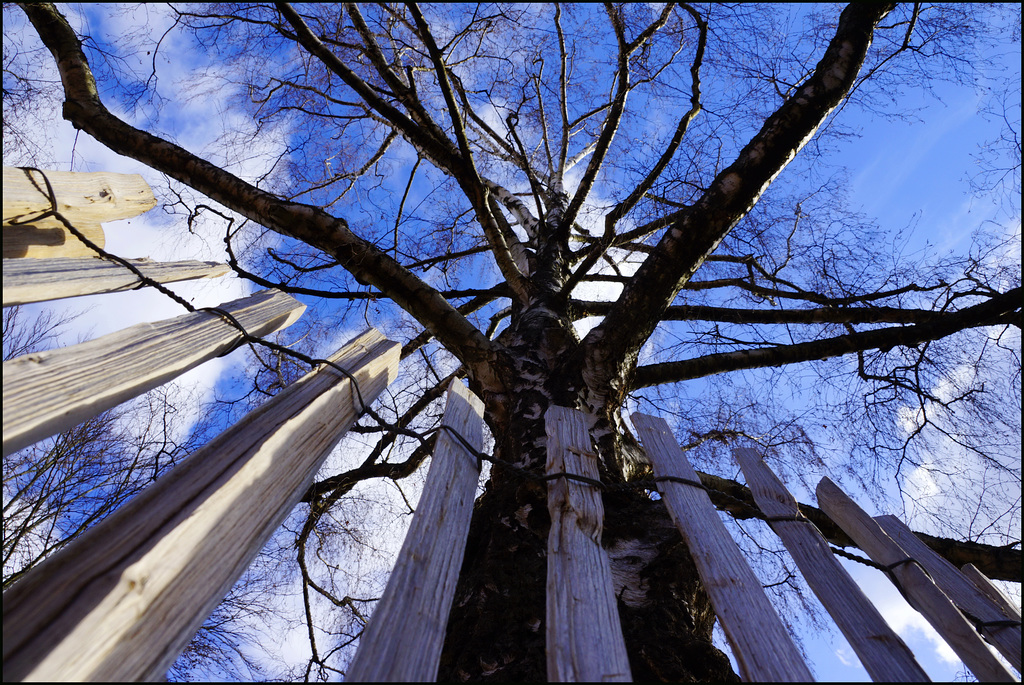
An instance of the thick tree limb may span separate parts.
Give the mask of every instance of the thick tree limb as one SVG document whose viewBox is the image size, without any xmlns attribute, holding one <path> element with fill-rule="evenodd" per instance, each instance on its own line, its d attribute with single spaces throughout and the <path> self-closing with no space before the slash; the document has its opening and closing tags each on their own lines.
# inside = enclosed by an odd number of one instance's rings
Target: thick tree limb
<svg viewBox="0 0 1024 685">
<path fill-rule="evenodd" d="M 866 331 L 810 342 L 709 355 L 687 360 L 642 366 L 637 368 L 632 385 L 634 389 L 654 385 L 693 379 L 735 370 L 776 366 L 832 357 L 873 349 L 887 350 L 899 345 L 914 346 L 926 341 L 935 340 L 968 328 L 1006 324 L 1019 325 L 1022 289 L 1017 287 L 985 302 L 954 313 L 936 314 L 935 320 L 915 325 Z"/>
<path fill-rule="evenodd" d="M 720 278 L 704 280 L 692 280 L 683 285 L 681 290 L 690 291 L 700 291 L 735 287 L 746 291 L 760 298 L 772 301 L 776 299 L 791 299 L 809 302 L 829 307 L 846 307 L 885 299 L 912 292 L 930 292 L 946 288 L 950 288 L 950 284 L 941 281 L 933 285 L 923 286 L 913 283 L 889 290 L 866 293 L 858 295 L 832 296 L 805 290 L 784 290 L 758 285 L 745 278 Z M 609 282 L 625 284 L 629 283 L 632 277 L 612 274 L 588 274 L 580 280 L 587 282 Z M 989 295 L 988 291 L 958 293 L 957 297 L 973 295 Z M 640 245 L 635 250 L 653 253 L 656 248 Z M 622 246 L 630 250 L 632 246 Z M 714 255 L 706 260 L 711 261 Z"/>
<path fill-rule="evenodd" d="M 817 324 L 924 323 L 935 321 L 947 315 L 936 311 L 916 309 L 904 309 L 893 307 L 881 307 L 793 309 L 744 309 L 689 305 L 676 305 L 667 308 L 661 318 L 662 321 L 686 321 L 695 320 L 727 322 L 743 324 Z M 572 300 L 570 304 L 573 318 L 607 315 L 614 303 L 608 302 Z"/>
<path fill-rule="evenodd" d="M 300 240 L 329 254 L 360 280 L 376 286 L 412 315 L 468 367 L 473 370 L 475 378 L 487 386 L 504 387 L 493 371 L 496 356 L 501 354 L 500 346 L 488 339 L 436 291 L 375 246 L 352 233 L 344 220 L 331 216 L 319 208 L 283 200 L 252 185 L 178 146 L 129 125 L 109 112 L 100 100 L 93 76 L 74 30 L 52 4 L 27 4 L 22 7 L 56 61 L 65 91 L 64 118 L 114 151 L 133 158 L 180 181 L 244 216 L 281 234 Z"/>
<path fill-rule="evenodd" d="M 457 307 L 457 309 L 461 314 L 466 315 L 477 311 L 499 297 L 503 296 L 497 290 L 505 287 L 503 283 L 502 285 L 490 291 L 484 291 L 469 301 Z M 404 359 L 430 341 L 433 335 L 428 331 L 424 330 L 404 345 L 399 359 Z M 486 334 L 490 337 L 490 331 Z"/>
<path fill-rule="evenodd" d="M 592 330 L 584 341 L 585 374 L 589 388 L 604 388 L 622 377 L 676 295 L 726 235 L 747 213 L 767 187 L 804 146 L 853 85 L 872 39 L 874 27 L 891 9 L 891 5 L 851 5 L 843 11 L 834 36 L 813 74 L 766 122 L 762 128 L 742 150 L 734 163 L 721 172 L 704 195 L 690 208 L 682 210 L 616 302 L 602 324 Z"/>
<path fill-rule="evenodd" d="M 558 102 L 561 124 L 557 163 L 552 172 L 552 189 L 557 195 L 564 192 L 563 178 L 566 167 L 570 129 L 568 116 L 567 83 L 568 61 L 564 31 L 561 25 L 561 7 L 556 2 L 553 21 L 558 39 L 560 68 L 559 75 Z"/>
</svg>

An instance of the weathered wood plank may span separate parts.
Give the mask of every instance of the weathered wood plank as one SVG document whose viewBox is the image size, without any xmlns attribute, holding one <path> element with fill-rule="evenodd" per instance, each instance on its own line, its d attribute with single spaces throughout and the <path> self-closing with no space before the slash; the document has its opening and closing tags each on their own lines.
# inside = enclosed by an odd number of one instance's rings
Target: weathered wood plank
<svg viewBox="0 0 1024 685">
<path fill-rule="evenodd" d="M 928 682 L 929 678 L 904 642 L 892 629 L 835 557 L 824 538 L 811 522 L 799 515 L 797 502 L 781 481 L 762 460 L 755 450 L 741 447 L 732 450 L 744 474 L 756 503 L 766 516 L 794 519 L 770 521 L 770 525 L 786 546 L 807 582 L 849 642 L 872 679 L 877 682 Z"/>
<path fill-rule="evenodd" d="M 3 675 L 5 680 L 87 680 L 105 682 L 161 679 L 173 660 L 297 502 L 328 455 L 360 413 L 349 379 L 326 365 L 300 379 L 206 445 L 113 514 L 39 566 L 3 594 Z M 330 358 L 355 376 L 363 399 L 370 403 L 396 375 L 401 347 L 370 329 Z"/>
<path fill-rule="evenodd" d="M 819 506 L 833 520 L 876 562 L 891 569 L 891 577 L 911 605 L 925 617 L 980 681 L 1015 682 L 1014 676 L 996 657 L 975 630 L 948 598 L 929 578 L 917 563 L 902 563 L 912 558 L 904 549 L 885 533 L 877 523 L 827 477 L 821 480 L 816 489 Z"/>
<path fill-rule="evenodd" d="M 899 519 L 890 515 L 884 515 L 873 518 L 889 537 L 926 569 L 934 582 L 964 614 L 979 622 L 1004 621 L 1008 619 L 999 606 L 991 600 L 954 566 L 935 552 L 922 541 Z M 991 644 L 1020 672 L 1022 664 L 1021 655 L 1021 629 L 1019 625 L 982 627 L 980 633 Z"/>
<path fill-rule="evenodd" d="M 1018 622 L 1022 620 L 1020 608 L 1016 606 L 1004 591 L 974 565 L 969 563 L 964 565 L 961 570 L 966 577 L 987 597 L 997 605 L 1007 618 Z"/>
<path fill-rule="evenodd" d="M 58 259 L 5 259 L 3 263 L 3 307 L 94 294 L 129 290 L 138 286 L 140 281 L 131 271 L 119 264 L 96 258 Z M 230 267 L 225 264 L 198 261 L 154 262 L 147 259 L 128 260 L 147 277 L 161 283 L 165 283 L 222 276 L 230 272 Z"/>
<path fill-rule="evenodd" d="M 661 481 L 659 490 L 693 557 L 696 566 L 739 665 L 741 676 L 748 681 L 812 681 L 812 676 L 800 654 L 735 542 L 722 522 L 707 493 L 698 487 L 678 482 Z M 675 477 L 699 483 L 699 478 L 683 454 L 668 425 L 663 419 L 634 412 L 632 420 L 657 477 Z"/>
<path fill-rule="evenodd" d="M 95 258 L 98 254 L 54 219 L 48 219 L 35 224 L 14 226 L 6 225 L 2 226 L 2 256 L 4 260 L 10 260 L 24 258 L 47 259 L 56 258 Z M 105 234 L 101 223 L 80 221 L 74 225 L 85 237 L 100 248 L 105 247 Z"/>
<path fill-rule="evenodd" d="M 151 189 L 140 175 L 102 172 L 25 171 L 14 167 L 3 167 L 3 258 L 80 258 L 95 257 L 96 253 L 65 228 L 55 217 L 32 220 L 51 208 L 43 173 L 54 188 L 58 211 L 88 239 L 101 248 L 106 244 L 101 223 L 136 216 L 155 206 L 156 201 Z"/>
<path fill-rule="evenodd" d="M 156 199 L 150 187 L 140 175 L 99 172 L 26 171 L 15 167 L 3 167 L 3 224 L 21 223 L 51 208 L 44 176 L 51 182 L 57 202 L 56 209 L 77 227 L 80 222 L 94 224 L 137 216 L 156 206 Z"/>
<path fill-rule="evenodd" d="M 601 543 L 604 513 L 600 489 L 582 482 L 563 478 L 548 480 L 548 505 L 551 521 L 547 550 L 546 620 L 547 674 L 551 682 L 629 682 L 632 677 L 614 595 L 610 563 Z M 551 406 L 545 414 L 547 438 L 547 474 L 568 473 L 598 480 L 597 456 L 593 451 L 583 413 L 568 408 Z"/>
<path fill-rule="evenodd" d="M 79 423 L 126 400 L 148 391 L 231 348 L 242 337 L 236 328 L 215 313 L 196 312 L 159 322 L 139 324 L 92 341 L 52 351 L 32 353 L 3 363 L 3 456 Z M 291 325 L 306 307 L 286 293 L 268 290 L 222 305 L 250 334 L 261 336 Z"/>
<path fill-rule="evenodd" d="M 462 563 L 479 473 L 477 458 L 455 437 L 443 428 L 438 434 L 430 468 L 419 503 L 385 591 L 361 638 L 358 650 L 346 674 L 346 680 L 354 682 L 423 682 L 436 680 L 448 617 Z M 483 403 L 456 378 L 449 384 L 447 404 L 442 423 L 462 435 L 475 450 L 481 451 L 483 444 Z"/>
</svg>

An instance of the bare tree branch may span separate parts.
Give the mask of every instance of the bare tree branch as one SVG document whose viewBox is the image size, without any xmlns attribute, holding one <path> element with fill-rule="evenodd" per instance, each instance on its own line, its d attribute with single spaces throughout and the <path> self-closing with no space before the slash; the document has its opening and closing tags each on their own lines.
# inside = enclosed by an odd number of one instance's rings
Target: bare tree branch
<svg viewBox="0 0 1024 685">
<path fill-rule="evenodd" d="M 584 352 L 590 372 L 601 378 L 611 378 L 624 373 L 623 363 L 628 364 L 653 331 L 661 313 L 725 236 L 750 209 L 767 187 L 811 137 L 853 84 L 872 38 L 873 27 L 891 10 L 891 5 L 853 6 L 844 10 L 834 36 L 813 75 L 765 123 L 761 130 L 743 149 L 734 163 L 720 173 L 701 199 L 677 218 L 620 296 L 602 324 L 590 332 L 584 342 Z"/>
<path fill-rule="evenodd" d="M 911 347 L 973 327 L 1020 324 L 1021 288 L 1017 287 L 982 303 L 954 313 L 937 314 L 931 322 L 908 326 L 866 331 L 810 342 L 717 354 L 681 361 L 641 366 L 636 369 L 633 387 L 637 388 L 664 383 L 677 382 L 735 370 L 776 366 L 837 356 L 873 349 L 887 350 L 898 345 Z"/>
<path fill-rule="evenodd" d="M 241 179 L 173 144 L 130 126 L 110 113 L 103 105 L 79 41 L 67 21 L 50 5 L 25 5 L 23 9 L 56 59 L 66 94 L 65 117 L 113 150 L 141 161 L 192 187 L 251 220 L 319 248 L 334 257 L 358 279 L 377 286 L 387 292 L 440 340 L 448 340 L 453 351 L 469 366 L 478 370 L 484 383 L 500 388 L 502 383 L 490 370 L 498 349 L 433 289 L 376 247 L 352 233 L 344 220 L 334 217 L 315 207 L 284 201 L 247 183 Z"/>
</svg>

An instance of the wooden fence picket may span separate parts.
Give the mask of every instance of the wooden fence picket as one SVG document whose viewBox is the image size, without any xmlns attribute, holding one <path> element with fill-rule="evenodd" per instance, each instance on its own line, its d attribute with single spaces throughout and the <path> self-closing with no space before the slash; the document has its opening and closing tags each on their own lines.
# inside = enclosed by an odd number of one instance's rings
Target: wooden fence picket
<svg viewBox="0 0 1024 685">
<path fill-rule="evenodd" d="M 31 225 L 2 225 L 2 256 L 5 263 L 23 258 L 43 259 L 62 258 L 96 258 L 97 252 L 80 240 L 55 219 L 48 219 Z M 79 220 L 73 225 L 83 236 L 98 247 L 105 248 L 105 234 L 102 224 Z"/>
<path fill-rule="evenodd" d="M 436 680 L 448 617 L 462 563 L 479 474 L 477 459 L 458 439 L 444 429 L 438 434 L 429 472 L 414 516 L 384 593 L 361 638 L 358 650 L 346 674 L 346 679 L 355 682 L 419 682 Z M 464 437 L 474 450 L 481 451 L 483 446 L 483 403 L 459 380 L 454 378 L 449 386 L 447 404 L 442 422 Z"/>
<path fill-rule="evenodd" d="M 614 593 L 609 559 L 601 544 L 604 513 L 600 489 L 565 477 L 548 481 L 548 504 L 551 520 L 547 549 L 546 619 L 547 675 L 551 682 L 578 682 L 631 681 L 632 677 Z M 547 438 L 547 474 L 568 473 L 598 480 L 597 456 L 593 451 L 585 418 L 582 413 L 565 407 L 551 406 L 545 414 Z"/>
<path fill-rule="evenodd" d="M 739 665 L 741 676 L 748 681 L 811 681 L 812 677 L 800 654 L 735 542 L 722 522 L 707 493 L 699 487 L 699 478 L 687 460 L 666 422 L 660 418 L 634 413 L 632 419 L 656 476 L 678 478 L 698 485 L 662 480 L 658 488 L 687 545 Z"/>
<path fill-rule="evenodd" d="M 57 210 L 74 224 L 78 220 L 102 222 L 134 217 L 147 211 L 156 205 L 155 195 L 141 175 L 106 172 L 65 172 L 48 170 L 38 171 L 4 166 L 3 171 L 3 222 L 7 224 L 29 220 L 34 216 L 51 209 L 44 176 L 49 180 L 57 200 Z"/>
<path fill-rule="evenodd" d="M 768 523 L 785 545 L 812 590 L 832 617 L 858 656 L 865 669 L 875 682 L 928 682 L 929 678 L 904 642 L 889 626 L 875 607 L 838 561 L 824 538 L 809 520 L 800 516 L 796 500 L 753 448 L 733 448 L 733 453 L 743 472 L 755 501 L 762 512 L 769 518 L 781 518 Z"/>
<path fill-rule="evenodd" d="M 231 348 L 242 337 L 237 328 L 215 313 L 199 311 L 159 322 L 139 324 L 85 343 L 55 350 L 29 354 L 3 363 L 3 452 L 4 456 L 83 421 L 166 382 Z M 291 325 L 306 307 L 289 295 L 277 291 L 267 290 L 220 306 L 228 312 L 252 335 L 262 336 Z"/>
<path fill-rule="evenodd" d="M 956 567 L 940 556 L 914 535 L 913 531 L 897 518 L 889 514 L 873 518 L 886 534 L 919 563 L 923 566 L 935 583 L 963 613 L 982 623 L 1004 621 L 1008 619 L 999 606 L 990 599 Z M 1022 664 L 1021 653 L 1021 626 L 1001 626 L 980 627 L 979 632 L 991 644 L 1020 672 Z"/>
<path fill-rule="evenodd" d="M 121 508 L 27 574 L 3 594 L 3 680 L 97 680 L 103 682 L 161 679 L 181 650 L 301 497 L 322 463 L 362 410 L 349 378 L 326 364 L 301 378 L 185 460 Z M 369 403 L 396 377 L 401 347 L 371 328 L 330 358 L 355 377 L 362 400 Z"/>
<path fill-rule="evenodd" d="M 1020 623 L 1022 618 L 1020 609 L 1013 603 L 1007 595 L 973 564 L 967 563 L 960 569 L 968 579 L 1005 614 L 1008 619 Z"/>
<path fill-rule="evenodd" d="M 995 656 L 973 627 L 948 598 L 929 578 L 912 556 L 883 531 L 879 525 L 828 478 L 822 478 L 816 489 L 819 506 L 855 541 L 858 546 L 876 562 L 891 569 L 891 576 L 911 605 L 925 617 L 980 681 L 1016 682 L 1016 678 Z"/>
<path fill-rule="evenodd" d="M 104 247 L 104 235 L 101 222 L 130 218 L 143 213 L 155 206 L 156 200 L 150 187 L 140 175 L 102 172 L 27 171 L 12 167 L 3 167 L 3 258 L 57 258 L 96 257 L 95 253 L 53 217 L 37 220 L 33 219 L 52 208 L 43 176 L 51 182 L 57 202 L 55 207 L 78 230 L 100 247 Z"/>
<path fill-rule="evenodd" d="M 3 307 L 9 306 L 132 289 L 139 285 L 139 279 L 124 266 L 98 258 L 71 258 L 44 259 L 5 259 L 3 263 Z M 147 277 L 159 283 L 165 283 L 221 276 L 231 272 L 227 264 L 197 261 L 155 262 L 148 260 L 128 260 Z"/>
</svg>

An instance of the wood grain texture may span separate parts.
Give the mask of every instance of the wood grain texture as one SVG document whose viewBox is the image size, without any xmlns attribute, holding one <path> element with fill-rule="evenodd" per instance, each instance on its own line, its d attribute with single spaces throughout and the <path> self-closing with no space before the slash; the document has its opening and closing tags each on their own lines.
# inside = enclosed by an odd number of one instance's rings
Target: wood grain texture
<svg viewBox="0 0 1024 685">
<path fill-rule="evenodd" d="M 817 528 L 804 517 L 799 520 L 771 521 L 770 525 L 787 548 L 807 582 L 849 642 L 874 682 L 926 682 L 930 680 L 902 639 L 892 630 L 878 611 L 842 566 Z M 798 517 L 797 501 L 780 480 L 763 461 L 754 449 L 741 447 L 732 450 L 743 472 L 758 507 L 769 517 Z"/>
<path fill-rule="evenodd" d="M 166 382 L 231 348 L 241 337 L 238 329 L 214 313 L 196 312 L 158 322 L 139 324 L 85 343 L 55 350 L 25 355 L 3 363 L 3 456 L 68 428 Z M 266 290 L 222 305 L 251 335 L 262 336 L 291 325 L 306 307 L 289 295 L 274 290 Z"/>
<path fill-rule="evenodd" d="M 33 224 L 16 226 L 4 225 L 2 236 L 3 245 L 2 256 L 5 261 L 22 258 L 39 259 L 64 258 L 96 258 L 98 253 L 69 231 L 55 219 L 47 219 Z M 100 223 L 80 220 L 74 224 L 77 230 L 93 243 L 102 249 L 105 245 L 105 235 L 103 227 Z"/>
<path fill-rule="evenodd" d="M 716 613 L 736 657 L 741 675 L 746 681 L 809 681 L 813 679 L 799 652 L 764 592 L 762 586 L 724 525 L 706 492 L 700 488 L 678 482 L 664 481 L 659 483 L 659 490 L 689 549 Z M 699 482 L 699 478 L 681 450 L 667 423 L 660 418 L 634 413 L 631 418 L 653 467 L 656 477 L 669 476 Z"/>
<path fill-rule="evenodd" d="M 962 613 L 980 622 L 1003 621 L 1008 619 L 998 604 L 993 601 L 959 570 L 932 550 L 923 542 L 899 519 L 890 515 L 882 515 L 874 519 L 886 533 L 895 542 L 926 569 L 934 582 Z M 1021 671 L 1021 629 L 1019 625 L 980 628 L 981 635 L 1003 655 L 1015 669 Z"/>
<path fill-rule="evenodd" d="M 970 624 L 948 598 L 929 578 L 917 563 L 901 563 L 892 568 L 891 577 L 911 606 L 925 617 L 980 681 L 1015 682 L 1014 676 L 998 659 Z M 828 478 L 822 478 L 816 489 L 819 506 L 845 531 L 870 558 L 884 566 L 889 566 L 913 557 L 885 533 L 879 525 Z"/>
<path fill-rule="evenodd" d="M 411 524 L 384 593 L 361 638 L 358 650 L 346 674 L 346 680 L 354 682 L 420 682 L 436 680 L 448 617 L 462 563 L 480 470 L 477 459 L 460 441 L 444 429 L 438 435 L 428 475 Z M 483 448 L 483 403 L 455 378 L 449 386 L 447 404 L 442 423 L 458 432 L 477 452 Z"/>
<path fill-rule="evenodd" d="M 547 550 L 546 620 L 547 674 L 551 682 L 629 682 L 632 678 L 613 588 L 610 563 L 601 543 L 604 513 L 600 489 L 582 482 L 559 478 L 548 481 L 548 505 L 551 521 Z M 573 409 L 551 406 L 545 414 L 547 438 L 547 474 L 564 472 L 598 480 L 597 456 L 593 451 L 584 414 Z"/>
<path fill-rule="evenodd" d="M 155 196 L 146 181 L 139 174 L 123 174 L 107 172 L 94 172 L 26 171 L 13 167 L 3 167 L 3 224 L 19 223 L 50 209 L 51 205 L 43 176 L 49 180 L 57 200 L 56 209 L 77 227 L 78 222 L 98 223 L 134 217 L 147 211 L 156 205 Z"/>
<path fill-rule="evenodd" d="M 301 378 L 181 463 L 138 496 L 37 567 L 3 594 L 3 679 L 117 681 L 162 679 L 170 664 L 300 498 L 324 460 L 358 416 L 351 380 L 325 365 Z M 330 358 L 355 377 L 364 400 L 372 402 L 396 375 L 401 347 L 371 328 Z"/>
<path fill-rule="evenodd" d="M 97 258 L 5 259 L 3 263 L 3 307 L 8 306 L 95 294 L 129 290 L 137 287 L 140 281 L 133 273 L 122 265 Z M 155 262 L 144 259 L 128 260 L 147 277 L 159 283 L 166 283 L 222 276 L 230 272 L 230 267 L 225 264 L 197 261 Z"/>
<path fill-rule="evenodd" d="M 984 594 L 999 607 L 1008 619 L 1020 622 L 1022 618 L 1020 609 L 1001 588 L 993 583 L 991 579 L 972 564 L 965 564 L 961 569 L 964 575 Z"/>
</svg>

